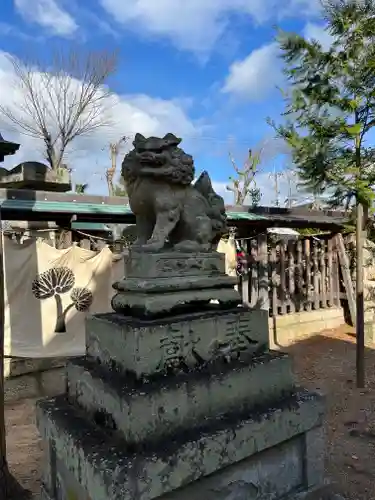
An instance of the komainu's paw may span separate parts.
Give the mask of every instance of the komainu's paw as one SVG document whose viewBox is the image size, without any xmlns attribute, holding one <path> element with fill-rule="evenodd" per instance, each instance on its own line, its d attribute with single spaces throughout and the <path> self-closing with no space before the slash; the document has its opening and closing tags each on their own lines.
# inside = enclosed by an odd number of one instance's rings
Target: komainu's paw
<svg viewBox="0 0 375 500">
<path fill-rule="evenodd" d="M 165 242 L 163 241 L 159 241 L 151 240 L 152 239 L 148 240 L 146 244 L 142 245 L 141 248 L 144 251 L 152 252 L 154 251 L 158 251 L 162 250 L 165 246 Z"/>
<path fill-rule="evenodd" d="M 174 249 L 177 251 L 186 252 L 197 252 L 202 251 L 202 245 L 195 241 L 190 240 L 186 240 L 178 243 L 174 245 Z"/>
</svg>

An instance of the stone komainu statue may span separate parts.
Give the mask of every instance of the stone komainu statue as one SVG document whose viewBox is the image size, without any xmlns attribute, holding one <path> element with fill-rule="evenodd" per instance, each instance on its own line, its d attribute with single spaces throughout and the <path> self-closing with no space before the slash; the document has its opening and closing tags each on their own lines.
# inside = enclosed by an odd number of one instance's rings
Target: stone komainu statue
<svg viewBox="0 0 375 500">
<path fill-rule="evenodd" d="M 145 250 L 156 251 L 168 247 L 183 251 L 208 251 L 215 249 L 222 235 L 227 232 L 225 207 L 223 198 L 215 193 L 208 172 L 203 172 L 197 181 L 192 185 L 195 174 L 193 158 L 178 147 L 182 140 L 170 133 L 161 138 L 152 137 L 146 138 L 140 134 L 136 134 L 133 144 L 134 148 L 125 157 L 122 164 L 122 175 L 126 183 L 130 206 L 136 217 L 137 229 L 137 240 L 134 246 L 141 246 Z"/>
</svg>

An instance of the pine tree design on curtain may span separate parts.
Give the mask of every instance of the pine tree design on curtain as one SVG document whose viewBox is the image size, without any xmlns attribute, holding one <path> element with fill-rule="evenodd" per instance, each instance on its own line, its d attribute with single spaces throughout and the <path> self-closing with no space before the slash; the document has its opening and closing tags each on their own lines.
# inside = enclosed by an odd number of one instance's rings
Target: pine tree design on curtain
<svg viewBox="0 0 375 500">
<path fill-rule="evenodd" d="M 74 307 L 80 312 L 84 312 L 89 309 L 93 301 L 93 295 L 89 289 L 82 287 L 77 287 L 73 288 L 75 283 L 75 277 L 73 272 L 68 267 L 56 267 L 48 270 L 36 276 L 32 283 L 32 292 L 35 297 L 40 300 L 44 300 L 49 298 L 54 297 L 56 302 L 57 315 L 55 329 L 55 333 L 66 333 L 66 318 L 68 311 Z M 72 302 L 63 310 L 61 295 L 70 292 L 70 297 Z"/>
</svg>

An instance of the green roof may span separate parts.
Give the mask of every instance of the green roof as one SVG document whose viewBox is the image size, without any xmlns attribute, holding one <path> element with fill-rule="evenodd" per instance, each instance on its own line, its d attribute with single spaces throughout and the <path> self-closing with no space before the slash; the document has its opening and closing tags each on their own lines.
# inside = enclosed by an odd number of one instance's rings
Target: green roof
<svg viewBox="0 0 375 500">
<path fill-rule="evenodd" d="M 93 215 L 97 214 L 120 215 L 132 215 L 129 205 L 119 205 L 87 203 L 77 202 L 71 201 L 67 202 L 55 201 L 42 201 L 11 199 L 0 199 L 0 207 L 5 210 L 20 211 L 29 211 L 35 213 L 41 212 L 77 214 L 86 214 Z M 227 212 L 228 219 L 237 220 L 267 220 L 269 217 L 247 212 Z"/>
<path fill-rule="evenodd" d="M 26 211 L 37 212 L 43 212 L 81 214 L 114 214 L 119 215 L 124 214 L 129 215 L 132 213 L 128 205 L 119 205 L 101 204 L 72 202 L 50 201 L 18 200 L 16 199 L 2 199 L 0 202 L 0 206 L 2 209 Z"/>
<path fill-rule="evenodd" d="M 268 217 L 257 214 L 246 212 L 233 212 L 229 211 L 231 212 L 227 212 L 227 215 L 228 219 L 235 220 L 255 220 L 253 221 L 262 220 L 267 220 L 270 218 Z"/>
<path fill-rule="evenodd" d="M 108 225 L 104 223 L 86 222 L 72 222 L 71 224 L 71 228 L 73 229 L 80 230 L 101 231 L 108 231 L 112 230 L 108 227 Z"/>
</svg>

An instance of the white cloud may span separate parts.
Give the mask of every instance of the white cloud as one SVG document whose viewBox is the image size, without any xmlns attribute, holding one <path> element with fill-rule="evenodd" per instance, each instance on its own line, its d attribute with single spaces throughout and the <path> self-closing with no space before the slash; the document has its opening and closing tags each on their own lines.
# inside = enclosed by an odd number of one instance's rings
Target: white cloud
<svg viewBox="0 0 375 500">
<path fill-rule="evenodd" d="M 271 43 L 262 46 L 252 51 L 247 57 L 242 60 L 236 61 L 231 65 L 222 89 L 223 92 L 232 94 L 238 97 L 254 101 L 262 99 L 276 87 L 283 83 L 282 62 L 277 43 Z M 325 30 L 323 25 L 309 22 L 305 26 L 302 34 L 306 39 L 318 41 L 326 51 L 331 45 L 333 40 L 331 35 Z"/>
<path fill-rule="evenodd" d="M 288 2 L 280 2 L 280 7 L 281 16 L 286 17 L 291 16 L 289 15 L 297 14 L 300 18 L 304 17 L 311 18 L 321 17 L 322 4 L 321 0 L 291 0 Z M 282 8 L 281 4 L 284 4 Z"/>
<path fill-rule="evenodd" d="M 32 40 L 34 41 L 40 37 L 34 35 L 33 36 L 26 34 L 20 30 L 18 26 L 17 26 L 2 22 L 0 22 L 0 36 L 9 38 L 11 37 L 29 41 Z"/>
<path fill-rule="evenodd" d="M 61 8 L 55 0 L 14 0 L 15 7 L 19 14 L 23 17 L 26 22 L 31 22 L 39 25 L 44 28 L 48 29 L 53 34 L 64 37 L 73 35 L 78 28 L 75 20 L 69 13 Z"/>
<path fill-rule="evenodd" d="M 303 35 L 306 39 L 310 41 L 314 40 L 319 42 L 324 50 L 328 50 L 331 46 L 333 41 L 333 38 L 323 25 L 321 25 L 309 22 L 305 26 L 303 31 Z"/>
<path fill-rule="evenodd" d="M 228 75 L 223 86 L 222 92 L 229 93 L 241 98 L 245 98 L 253 101 L 262 99 L 278 85 L 282 83 L 281 63 L 279 59 L 279 52 L 277 43 L 271 43 L 254 50 L 243 60 L 236 61 L 230 66 Z"/>
<path fill-rule="evenodd" d="M 210 53 L 216 43 L 222 36 L 231 23 L 231 15 L 236 14 L 244 15 L 256 23 L 262 23 L 283 16 L 290 16 L 313 15 L 312 4 L 317 4 L 320 0 L 179 0 L 100 0 L 103 7 L 117 22 L 140 33 L 148 35 L 164 37 L 172 41 L 177 48 L 194 52 L 204 56 Z"/>
<path fill-rule="evenodd" d="M 125 135 L 131 138 L 137 131 L 147 135 L 163 135 L 168 132 L 172 132 L 188 140 L 192 137 L 200 137 L 202 128 L 190 120 L 184 108 L 186 102 L 175 100 L 166 100 L 145 95 L 114 95 L 113 97 L 113 106 L 111 110 L 113 124 L 110 128 L 98 129 L 91 135 L 87 137 L 79 137 L 74 141 L 66 159 L 68 164 L 73 168 L 76 182 L 88 181 L 92 191 L 105 193 L 104 173 L 110 162 L 108 150 L 109 142 L 116 140 Z M 13 140 L 22 144 L 19 152 L 14 156 L 8 157 L 2 165 L 6 168 L 10 168 L 23 161 L 43 161 L 42 148 L 43 144 L 37 140 L 19 133 L 10 127 L 5 118 L 0 116 L 0 130 L 7 140 Z M 19 113 L 19 109 L 22 95 L 14 84 L 15 82 L 11 64 L 8 59 L 6 53 L 0 51 L 0 91 L 2 95 L 7 95 L 7 104 L 15 114 Z"/>
</svg>

